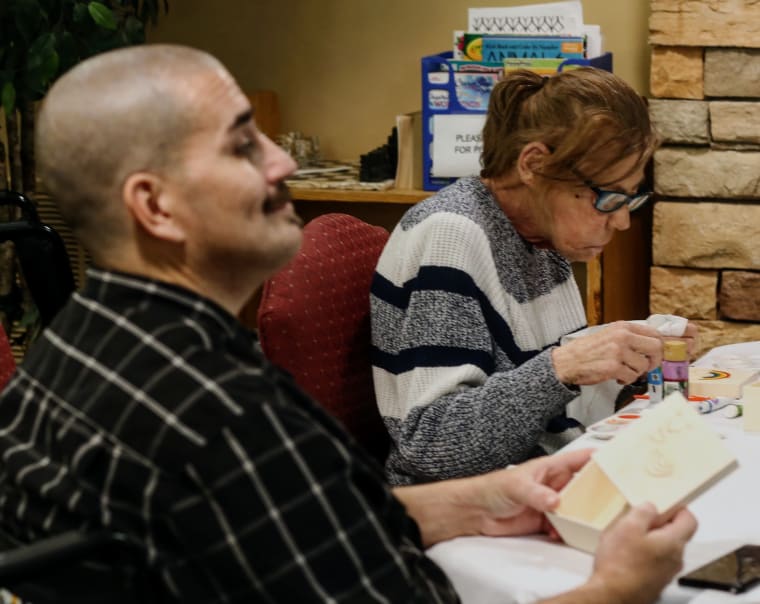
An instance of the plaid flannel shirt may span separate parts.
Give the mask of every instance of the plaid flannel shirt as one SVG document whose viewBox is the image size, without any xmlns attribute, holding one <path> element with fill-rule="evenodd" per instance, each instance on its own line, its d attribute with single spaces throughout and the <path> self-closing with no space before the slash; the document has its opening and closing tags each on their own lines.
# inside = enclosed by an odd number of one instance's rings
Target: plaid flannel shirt
<svg viewBox="0 0 760 604">
<path fill-rule="evenodd" d="M 450 602 L 458 599 L 444 573 L 422 552 L 418 528 L 385 484 L 380 470 L 340 427 L 294 385 L 291 378 L 263 359 L 255 337 L 218 305 L 188 290 L 126 274 L 91 269 L 85 289 L 76 294 L 29 352 L 0 399 L 0 510 L 2 529 L 25 542 L 74 528 L 107 527 L 127 533 L 143 544 L 147 563 L 170 595 L 183 602 Z"/>
</svg>

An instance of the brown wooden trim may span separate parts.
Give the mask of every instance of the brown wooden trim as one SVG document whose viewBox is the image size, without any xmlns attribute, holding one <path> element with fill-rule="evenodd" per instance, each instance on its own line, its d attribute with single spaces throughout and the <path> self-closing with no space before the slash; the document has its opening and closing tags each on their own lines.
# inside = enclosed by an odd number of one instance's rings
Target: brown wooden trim
<svg viewBox="0 0 760 604">
<path fill-rule="evenodd" d="M 602 267 L 600 258 L 596 257 L 586 263 L 586 314 L 588 325 L 597 325 L 603 323 L 602 294 Z"/>
<path fill-rule="evenodd" d="M 432 196 L 434 192 L 418 190 L 390 189 L 380 191 L 368 190 L 315 189 L 291 187 L 290 191 L 294 200 L 299 201 L 362 203 L 368 202 L 398 204 L 412 204 Z"/>
</svg>

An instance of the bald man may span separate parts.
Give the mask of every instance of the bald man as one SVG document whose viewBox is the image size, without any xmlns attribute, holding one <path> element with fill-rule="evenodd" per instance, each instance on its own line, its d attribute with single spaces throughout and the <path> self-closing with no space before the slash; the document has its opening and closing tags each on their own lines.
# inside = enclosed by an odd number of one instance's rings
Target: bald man
<svg viewBox="0 0 760 604">
<path fill-rule="evenodd" d="M 390 490 L 379 467 L 283 373 L 263 359 L 255 338 L 235 318 L 256 289 L 298 250 L 302 232 L 283 181 L 296 167 L 292 159 L 256 129 L 250 105 L 228 72 L 213 57 L 189 48 L 156 45 L 109 52 L 79 64 L 56 83 L 43 103 L 37 129 L 37 155 L 42 175 L 65 219 L 95 260 L 83 291 L 76 293 L 31 350 L 0 400 L 0 445 L 4 480 L 0 482 L 0 526 L 21 542 L 78 528 L 106 527 L 126 533 L 141 545 L 149 575 L 155 578 L 160 602 L 455 602 L 458 596 L 444 574 L 424 553 L 424 547 L 463 534 L 511 535 L 536 532 L 545 526 L 542 513 L 558 505 L 557 491 L 589 458 L 584 451 L 534 460 L 521 466 L 472 478 Z M 587 583 L 553 602 L 651 602 L 680 567 L 683 547 L 696 528 L 693 516 L 683 509 L 668 523 L 659 522 L 651 505 L 634 509 L 603 537 L 593 574 Z"/>
</svg>

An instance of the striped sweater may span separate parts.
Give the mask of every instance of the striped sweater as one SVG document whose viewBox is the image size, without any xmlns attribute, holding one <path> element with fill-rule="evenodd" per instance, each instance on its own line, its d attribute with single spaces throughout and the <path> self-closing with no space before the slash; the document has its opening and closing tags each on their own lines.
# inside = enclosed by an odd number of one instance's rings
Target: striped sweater
<svg viewBox="0 0 760 604">
<path fill-rule="evenodd" d="M 379 260 L 371 290 L 374 384 L 379 408 L 393 441 L 386 469 L 392 484 L 408 484 L 476 474 L 503 467 L 555 449 L 580 434 L 576 421 L 564 417 L 564 408 L 578 393 L 558 381 L 551 361 L 550 350 L 562 336 L 586 326 L 583 305 L 568 261 L 554 251 L 535 248 L 520 236 L 480 179 L 468 176 L 410 209 L 395 228 Z"/>
</svg>

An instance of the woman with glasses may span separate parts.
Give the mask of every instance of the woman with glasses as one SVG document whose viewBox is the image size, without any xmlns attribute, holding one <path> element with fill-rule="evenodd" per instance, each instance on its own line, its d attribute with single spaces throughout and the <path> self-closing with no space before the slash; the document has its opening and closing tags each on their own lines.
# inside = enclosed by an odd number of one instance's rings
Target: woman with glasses
<svg viewBox="0 0 760 604">
<path fill-rule="evenodd" d="M 372 286 L 373 373 L 378 404 L 393 441 L 386 469 L 393 484 L 409 484 L 486 472 L 559 448 L 582 432 L 578 423 L 565 415 L 565 406 L 578 395 L 579 386 L 613 380 L 626 385 L 661 363 L 662 342 L 654 328 L 620 322 L 559 348 L 559 339 L 586 326 L 585 312 L 570 262 L 590 260 L 601 253 L 617 231 L 629 228 L 629 215 L 649 199 L 644 168 L 658 144 L 644 100 L 618 76 L 592 68 L 581 68 L 545 78 L 528 71 L 512 72 L 493 88 L 483 134 L 482 170 L 480 176 L 463 178 L 409 210 L 394 231 L 380 259 Z"/>
</svg>

